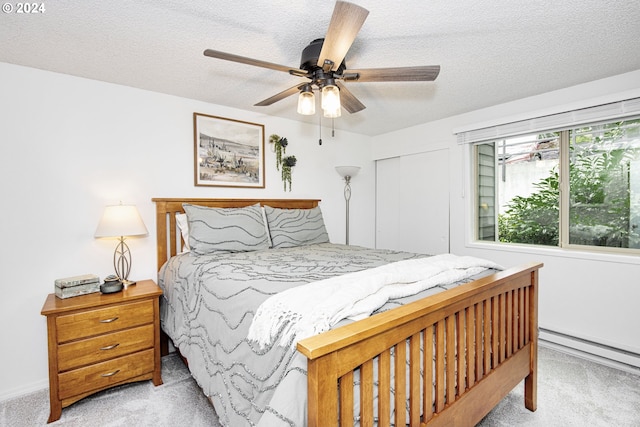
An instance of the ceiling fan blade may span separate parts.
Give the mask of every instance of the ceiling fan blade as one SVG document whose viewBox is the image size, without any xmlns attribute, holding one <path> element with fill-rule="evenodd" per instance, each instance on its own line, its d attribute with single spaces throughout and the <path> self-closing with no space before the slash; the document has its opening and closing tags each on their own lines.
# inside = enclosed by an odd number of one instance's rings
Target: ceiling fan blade
<svg viewBox="0 0 640 427">
<path fill-rule="evenodd" d="M 362 110 L 367 107 L 359 101 L 341 82 L 335 82 L 340 91 L 341 106 L 350 113 L 352 114 Z"/>
<path fill-rule="evenodd" d="M 344 74 L 344 80 L 348 81 L 369 82 L 415 81 L 432 81 L 436 79 L 440 71 L 440 66 L 414 66 L 412 67 L 400 67 L 384 68 L 362 69 L 356 70 L 348 69 Z M 352 75 L 358 74 L 357 79 Z"/>
<path fill-rule="evenodd" d="M 258 103 L 254 104 L 254 106 L 267 106 L 279 101 L 294 94 L 299 92 L 301 87 L 305 84 L 299 84 L 281 92 L 262 101 Z"/>
<path fill-rule="evenodd" d="M 324 67 L 325 61 L 333 61 L 330 70 L 335 70 L 339 67 L 368 15 L 369 11 L 361 7 L 354 4 L 342 1 L 337 1 L 333 13 L 323 44 L 317 63 L 318 67 Z"/>
<path fill-rule="evenodd" d="M 299 69 L 259 60 L 223 52 L 210 49 L 206 49 L 203 55 L 210 57 L 246 64 L 260 67 L 290 73 L 297 75 L 305 75 L 309 73 L 305 70 Z"/>
</svg>

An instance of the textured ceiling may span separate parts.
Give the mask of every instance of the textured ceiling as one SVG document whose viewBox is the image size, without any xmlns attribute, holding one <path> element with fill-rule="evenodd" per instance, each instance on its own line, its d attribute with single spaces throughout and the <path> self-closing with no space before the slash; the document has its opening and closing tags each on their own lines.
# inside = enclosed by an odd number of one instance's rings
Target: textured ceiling
<svg viewBox="0 0 640 427">
<path fill-rule="evenodd" d="M 585 82 L 640 69 L 640 7 L 637 0 L 528 0 L 409 0 L 394 2 L 386 0 L 353 0 L 371 12 L 346 57 L 347 68 L 366 68 L 423 65 L 442 65 L 436 82 L 344 83 L 367 108 L 355 114 L 345 113 L 335 121 L 335 128 L 368 135 L 376 135 L 460 113 Z M 305 80 L 286 73 L 205 57 L 202 52 L 208 48 L 297 68 L 302 50 L 310 41 L 325 35 L 334 5 L 334 0 L 232 0 L 140 0 L 134 1 L 44 0 L 45 12 L 40 14 L 1 13 L 0 18 L 0 61 L 140 88 L 301 121 L 318 123 L 318 116 L 306 117 L 296 114 L 296 95 L 264 108 L 253 104 Z"/>
</svg>

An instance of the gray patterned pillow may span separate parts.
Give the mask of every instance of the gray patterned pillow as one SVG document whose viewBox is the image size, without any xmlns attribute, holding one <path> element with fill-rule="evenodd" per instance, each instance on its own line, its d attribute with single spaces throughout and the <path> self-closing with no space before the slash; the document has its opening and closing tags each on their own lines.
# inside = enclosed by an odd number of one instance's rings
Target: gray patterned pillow
<svg viewBox="0 0 640 427">
<path fill-rule="evenodd" d="M 212 208 L 196 205 L 182 204 L 187 215 L 189 230 L 189 245 L 192 252 L 198 255 L 204 255 L 216 251 L 228 251 L 237 252 L 261 250 L 269 247 L 267 235 L 261 209 L 258 204 L 241 208 Z"/>
<path fill-rule="evenodd" d="M 273 248 L 283 248 L 301 246 L 329 242 L 329 238 L 324 223 L 321 211 L 319 207 L 308 209 L 279 209 L 265 206 L 265 210 L 271 239 Z"/>
</svg>

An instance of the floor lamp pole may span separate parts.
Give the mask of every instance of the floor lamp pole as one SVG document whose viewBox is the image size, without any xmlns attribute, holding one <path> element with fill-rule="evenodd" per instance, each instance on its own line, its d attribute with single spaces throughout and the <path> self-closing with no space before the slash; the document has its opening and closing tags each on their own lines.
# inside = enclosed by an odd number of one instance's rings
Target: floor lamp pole
<svg viewBox="0 0 640 427">
<path fill-rule="evenodd" d="M 351 192 L 350 181 L 351 177 L 347 175 L 344 177 L 345 181 L 344 195 L 346 204 L 346 234 L 345 241 L 346 245 L 349 245 L 349 204 L 351 196 Z"/>
<path fill-rule="evenodd" d="M 338 174 L 344 179 L 345 183 L 344 191 L 344 195 L 346 206 L 346 211 L 345 215 L 346 225 L 345 229 L 346 231 L 345 241 L 346 245 L 349 245 L 349 207 L 351 195 L 351 188 L 350 184 L 351 178 L 355 176 L 358 172 L 360 170 L 360 166 L 336 166 L 335 168 Z"/>
</svg>

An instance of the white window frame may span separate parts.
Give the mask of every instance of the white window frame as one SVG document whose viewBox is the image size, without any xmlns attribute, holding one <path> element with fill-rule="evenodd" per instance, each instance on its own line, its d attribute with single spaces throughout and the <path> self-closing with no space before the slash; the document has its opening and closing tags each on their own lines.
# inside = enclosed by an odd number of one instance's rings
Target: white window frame
<svg viewBox="0 0 640 427">
<path fill-rule="evenodd" d="M 625 100 L 561 113 L 484 128 L 456 132 L 458 143 L 467 145 L 465 152 L 466 162 L 472 172 L 468 180 L 470 197 L 468 199 L 470 215 L 467 222 L 467 246 L 481 248 L 507 248 L 511 251 L 534 252 L 546 252 L 555 253 L 559 251 L 572 253 L 595 254 L 599 260 L 601 255 L 614 255 L 631 256 L 637 259 L 640 249 L 570 244 L 568 227 L 569 217 L 569 143 L 568 132 L 562 132 L 582 125 L 640 118 L 640 98 L 631 98 Z M 558 246 L 551 246 L 478 240 L 477 167 L 474 145 L 498 140 L 513 136 L 545 132 L 561 132 L 559 168 L 560 172 L 560 199 L 559 242 Z"/>
</svg>

